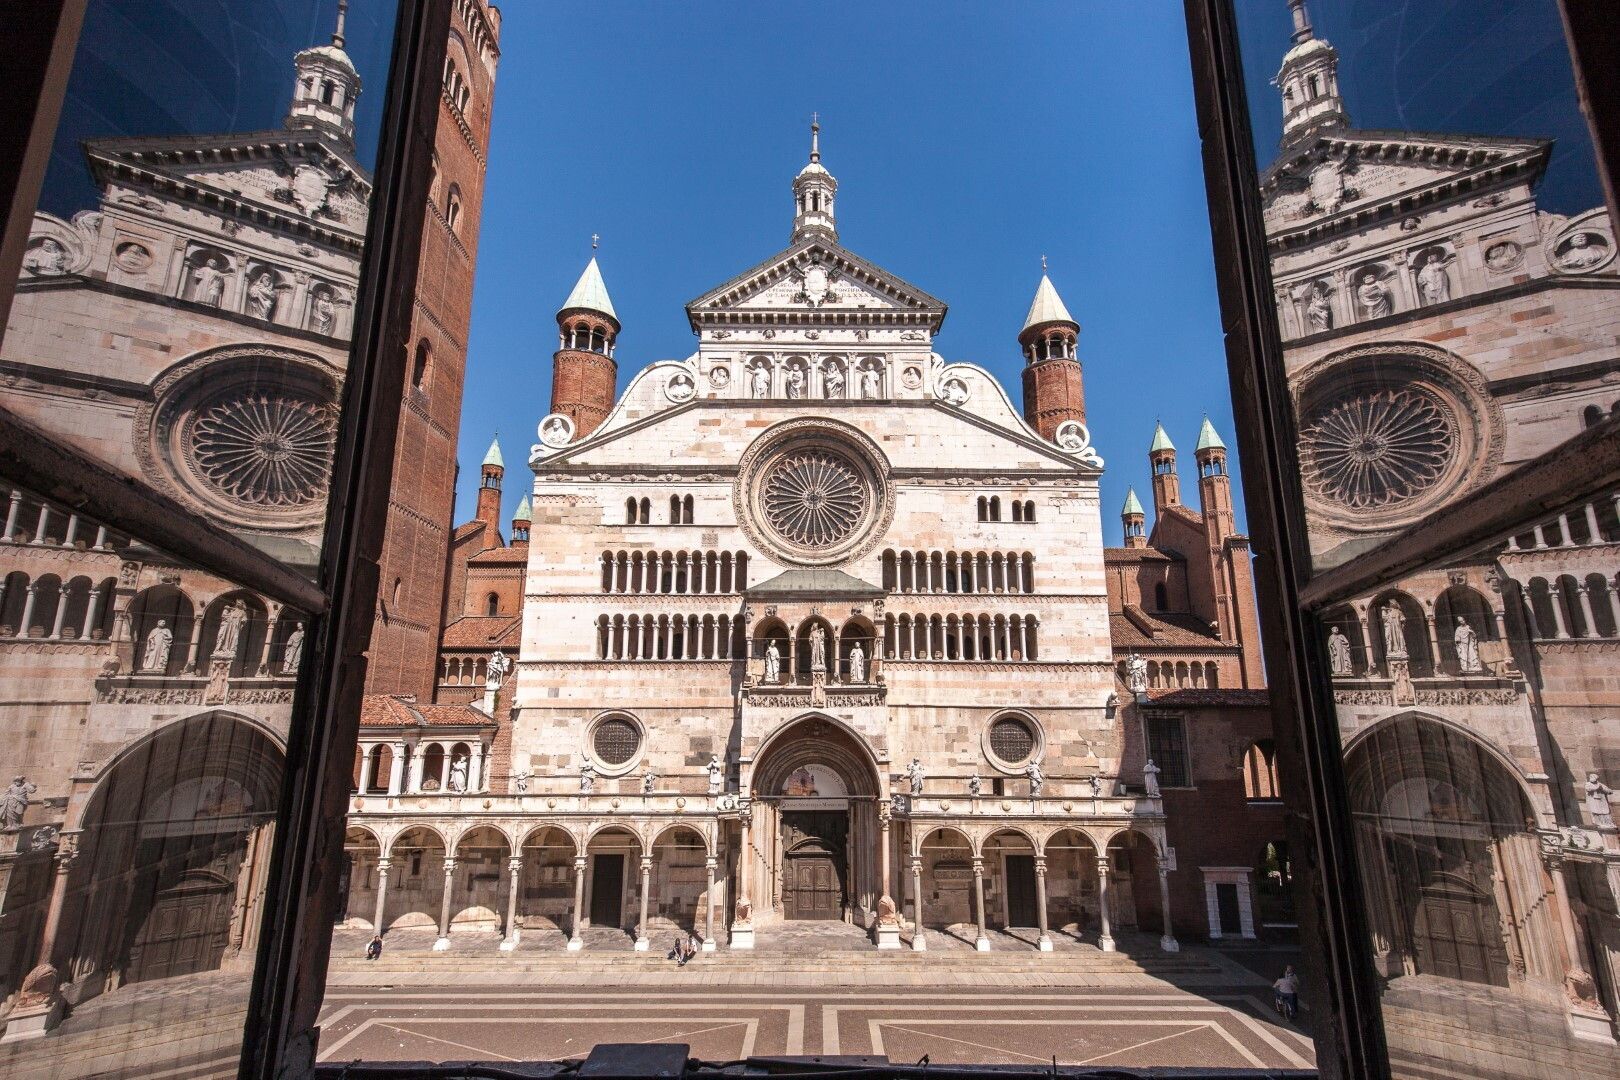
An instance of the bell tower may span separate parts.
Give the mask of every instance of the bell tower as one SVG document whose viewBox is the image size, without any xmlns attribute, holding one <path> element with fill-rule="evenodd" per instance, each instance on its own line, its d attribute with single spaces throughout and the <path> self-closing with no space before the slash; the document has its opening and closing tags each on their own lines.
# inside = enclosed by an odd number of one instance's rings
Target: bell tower
<svg viewBox="0 0 1620 1080">
<path fill-rule="evenodd" d="M 574 422 L 577 439 L 587 436 L 605 420 L 615 401 L 617 371 L 614 352 L 620 325 L 594 255 L 556 316 L 560 335 L 554 362 L 551 411 L 568 416 Z"/>
<path fill-rule="evenodd" d="M 1349 123 L 1337 82 L 1338 53 L 1330 43 L 1315 37 L 1305 0 L 1288 0 L 1293 23 L 1292 46 L 1285 56 L 1273 82 L 1280 89 L 1283 99 L 1283 148 L 1289 148 L 1306 141 L 1322 129 L 1346 127 Z"/>
<path fill-rule="evenodd" d="M 1053 439 L 1058 427 L 1067 420 L 1085 421 L 1082 369 L 1076 354 L 1079 328 L 1046 273 L 1043 256 L 1043 274 L 1018 339 L 1026 361 L 1023 373 L 1024 418 L 1044 439 Z"/>
<path fill-rule="evenodd" d="M 838 238 L 834 202 L 838 185 L 836 180 L 821 163 L 819 148 L 819 122 L 814 118 L 811 127 L 811 145 L 809 163 L 794 177 L 793 188 L 796 210 L 791 241 L 795 243 L 810 237 L 817 237 L 836 243 Z"/>
<path fill-rule="evenodd" d="M 348 0 L 338 0 L 336 24 L 330 44 L 312 47 L 299 52 L 295 58 L 295 86 L 291 104 L 284 123 L 288 129 L 318 129 L 333 135 L 346 147 L 353 150 L 355 104 L 361 89 L 361 82 L 354 64 L 343 48 Z"/>
<path fill-rule="evenodd" d="M 1124 544 L 1125 548 L 1145 548 L 1147 545 L 1144 510 L 1133 488 L 1128 488 L 1127 496 L 1121 511 L 1121 517 L 1123 528 Z"/>
<path fill-rule="evenodd" d="M 1152 487 L 1156 518 L 1161 516 L 1166 507 L 1180 505 L 1179 488 L 1179 477 L 1176 470 L 1176 449 L 1161 424 L 1156 424 L 1155 432 L 1149 451 L 1149 458 L 1152 475 Z"/>
<path fill-rule="evenodd" d="M 476 518 L 487 525 L 495 535 L 499 533 L 504 471 L 504 460 L 496 437 L 492 442 L 481 465 L 481 474 L 476 507 Z"/>
<path fill-rule="evenodd" d="M 1200 506 L 1212 543 L 1219 543 L 1236 532 L 1235 515 L 1227 464 L 1227 448 L 1206 416 L 1194 451 L 1199 473 Z"/>
</svg>

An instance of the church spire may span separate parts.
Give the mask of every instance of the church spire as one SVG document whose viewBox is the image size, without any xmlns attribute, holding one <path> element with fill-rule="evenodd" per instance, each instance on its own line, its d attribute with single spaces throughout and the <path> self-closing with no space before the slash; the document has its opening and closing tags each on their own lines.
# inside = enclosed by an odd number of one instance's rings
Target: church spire
<svg viewBox="0 0 1620 1080">
<path fill-rule="evenodd" d="M 794 177 L 793 188 L 796 210 L 791 242 L 796 243 L 808 237 L 817 237 L 833 242 L 838 240 L 834 207 L 837 181 L 820 162 L 818 114 L 813 114 L 809 163 Z"/>
<path fill-rule="evenodd" d="M 1026 363 L 1023 372 L 1024 413 L 1026 421 L 1047 439 L 1055 438 L 1058 427 L 1069 420 L 1085 421 L 1082 368 L 1077 356 L 1078 325 L 1061 298 L 1047 273 L 1043 256 L 1043 273 L 1018 338 Z"/>
<path fill-rule="evenodd" d="M 330 44 L 311 47 L 298 53 L 295 58 L 295 86 L 291 104 L 284 123 L 287 128 L 320 130 L 334 136 L 347 148 L 354 149 L 354 106 L 361 89 L 361 82 L 354 64 L 344 49 L 348 0 L 338 0 L 336 20 Z"/>
<path fill-rule="evenodd" d="M 1304 0 L 1288 0 L 1293 25 L 1292 46 L 1283 59 L 1281 67 L 1273 82 L 1279 87 L 1283 98 L 1283 147 L 1290 148 L 1306 141 L 1322 130 L 1347 127 L 1349 122 L 1337 84 L 1338 53 L 1330 43 L 1316 37 Z"/>
<path fill-rule="evenodd" d="M 557 314 L 559 345 L 554 357 L 551 412 L 568 416 L 573 421 L 577 439 L 589 434 L 604 421 L 615 401 L 617 372 L 614 356 L 620 324 L 594 254 Z M 593 236 L 593 251 L 598 238 Z"/>
</svg>

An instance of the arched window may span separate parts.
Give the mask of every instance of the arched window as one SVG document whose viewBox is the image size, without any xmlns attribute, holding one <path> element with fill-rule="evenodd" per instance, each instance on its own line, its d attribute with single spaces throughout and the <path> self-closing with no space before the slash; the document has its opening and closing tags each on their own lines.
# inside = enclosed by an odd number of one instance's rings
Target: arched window
<svg viewBox="0 0 1620 1080">
<path fill-rule="evenodd" d="M 424 389 L 431 349 L 427 340 L 424 338 L 417 343 L 412 366 L 411 383 L 414 388 L 419 390 Z"/>
<path fill-rule="evenodd" d="M 998 496 L 992 496 L 989 500 L 989 520 L 993 522 L 999 522 L 1001 519 L 1001 502 Z"/>
<path fill-rule="evenodd" d="M 640 523 L 644 525 L 650 524 L 651 516 L 650 508 L 651 504 L 649 498 L 643 497 L 639 503 Z"/>
<path fill-rule="evenodd" d="M 1275 761 L 1275 747 L 1272 740 L 1264 739 L 1251 744 L 1244 757 L 1243 770 L 1245 797 L 1249 800 L 1275 800 L 1279 797 Z"/>
<path fill-rule="evenodd" d="M 1169 610 L 1167 585 L 1163 582 L 1159 582 L 1154 585 L 1155 606 L 1155 610 L 1163 612 Z"/>
<path fill-rule="evenodd" d="M 626 500 L 626 511 L 625 522 L 629 525 L 633 525 L 638 523 L 637 505 L 636 501 L 633 497 Z"/>
<path fill-rule="evenodd" d="M 486 615 L 491 616 L 496 616 L 500 614 L 499 607 L 500 609 L 499 597 L 497 593 L 491 592 L 486 596 Z"/>
<path fill-rule="evenodd" d="M 1026 500 L 1023 504 L 1024 509 L 1023 514 L 1023 520 L 1027 523 L 1032 523 L 1036 520 L 1035 515 L 1035 503 L 1031 500 Z"/>
<path fill-rule="evenodd" d="M 449 188 L 445 211 L 446 221 L 451 231 L 459 231 L 459 225 L 462 208 L 462 196 L 458 185 L 453 183 Z"/>
</svg>

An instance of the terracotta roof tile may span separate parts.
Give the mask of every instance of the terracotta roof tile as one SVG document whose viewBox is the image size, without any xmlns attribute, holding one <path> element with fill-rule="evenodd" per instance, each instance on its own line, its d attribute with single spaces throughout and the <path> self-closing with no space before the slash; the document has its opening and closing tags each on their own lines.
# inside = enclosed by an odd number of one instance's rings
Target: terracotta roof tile
<svg viewBox="0 0 1620 1080">
<path fill-rule="evenodd" d="M 521 638 L 521 616 L 465 617 L 450 624 L 442 631 L 441 648 L 452 649 L 505 648 L 519 646 Z"/>
<path fill-rule="evenodd" d="M 1149 690 L 1148 697 L 1153 705 L 1172 707 L 1219 706 L 1264 707 L 1269 706 L 1270 698 L 1268 691 L 1261 689 L 1217 689 L 1173 688 Z"/>
<path fill-rule="evenodd" d="M 1162 561 L 1166 562 L 1185 561 L 1184 556 L 1149 547 L 1142 548 L 1104 548 L 1105 563 L 1126 563 L 1131 562 Z"/>
<path fill-rule="evenodd" d="M 1188 647 L 1199 648 L 1221 647 L 1225 645 L 1200 618 L 1187 613 L 1148 612 L 1132 604 L 1126 612 L 1110 613 L 1110 625 L 1112 642 L 1115 649 L 1135 647 L 1162 648 Z"/>
<path fill-rule="evenodd" d="M 521 567 L 527 564 L 527 545 L 488 548 L 474 555 L 468 560 L 469 564 L 511 564 Z"/>
<path fill-rule="evenodd" d="M 418 703 L 410 695 L 367 695 L 363 700 L 360 721 L 360 727 L 470 726 L 494 726 L 496 721 L 471 704 L 449 705 Z"/>
</svg>

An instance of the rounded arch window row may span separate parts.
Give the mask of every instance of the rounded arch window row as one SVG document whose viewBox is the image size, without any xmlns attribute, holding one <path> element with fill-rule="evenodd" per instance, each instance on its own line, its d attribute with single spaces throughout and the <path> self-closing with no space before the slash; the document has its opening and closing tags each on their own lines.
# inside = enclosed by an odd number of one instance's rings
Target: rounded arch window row
<svg viewBox="0 0 1620 1080">
<path fill-rule="evenodd" d="M 749 558 L 745 551 L 605 551 L 599 558 L 601 591 L 605 593 L 636 594 L 705 595 L 741 593 L 748 585 Z"/>
<path fill-rule="evenodd" d="M 109 640 L 112 635 L 115 617 L 113 600 L 117 585 L 115 578 L 107 577 L 97 580 L 84 574 L 65 579 L 52 573 L 33 578 L 21 571 L 8 574 L 0 583 L 0 636 L 50 640 Z"/>
<path fill-rule="evenodd" d="M 883 587 L 889 592 L 966 594 L 1015 593 L 1029 594 L 1035 592 L 1035 556 L 1028 552 L 897 551 L 890 549 L 882 554 Z"/>
<path fill-rule="evenodd" d="M 356 794 L 399 795 L 442 792 L 457 793 L 488 792 L 491 743 L 487 739 L 460 737 L 406 742 L 363 737 L 359 743 L 352 779 L 352 792 Z"/>
<path fill-rule="evenodd" d="M 1146 664 L 1146 676 L 1149 689 L 1181 688 L 1219 689 L 1218 664 L 1212 661 L 1195 661 L 1149 660 Z M 1127 664 L 1121 662 L 1116 665 L 1119 680 L 1128 683 Z"/>
<path fill-rule="evenodd" d="M 559 349 L 566 350 L 591 352 L 610 357 L 614 355 L 616 336 L 612 328 L 605 321 L 581 313 L 567 317 L 561 323 L 559 329 Z"/>
<path fill-rule="evenodd" d="M 18 489 L 11 489 L 5 510 L 5 523 L 0 535 L 0 542 L 14 544 L 72 548 L 86 550 L 109 551 L 128 547 L 128 539 L 113 533 L 105 526 L 90 520 L 76 512 L 63 508 Z"/>
<path fill-rule="evenodd" d="M 1530 637 L 1539 640 L 1599 639 L 1620 637 L 1620 587 L 1613 576 L 1601 573 L 1590 573 L 1585 575 L 1565 574 L 1552 577 L 1537 576 L 1529 578 L 1519 589 Z"/>
<path fill-rule="evenodd" d="M 596 622 L 596 658 L 603 660 L 729 660 L 743 657 L 746 652 L 746 627 L 741 617 L 732 615 L 662 614 L 600 615 Z"/>
<path fill-rule="evenodd" d="M 1000 496 L 980 496 L 977 500 L 977 520 L 981 522 L 1000 522 L 1007 520 L 1016 523 L 1034 523 L 1036 519 L 1035 512 L 1035 504 L 1033 500 L 1011 498 L 1007 500 L 1004 519 L 1003 501 Z"/>
<path fill-rule="evenodd" d="M 1556 548 L 1568 548 L 1620 543 L 1620 491 L 1584 504 L 1540 523 L 1528 531 L 1511 537 L 1506 547 L 1510 551 L 1538 551 Z M 1620 401 L 1615 407 L 1620 410 Z"/>
<path fill-rule="evenodd" d="M 1031 662 L 1039 659 L 1039 618 L 1032 614 L 900 614 L 884 615 L 884 655 L 889 659 L 982 662 Z"/>
<path fill-rule="evenodd" d="M 695 504 L 693 495 L 673 494 L 668 499 L 668 515 L 664 522 L 671 525 L 690 525 L 695 523 Z M 655 525 L 653 518 L 653 501 L 647 497 L 628 497 L 625 502 L 624 522 L 628 525 Z"/>
<path fill-rule="evenodd" d="M 132 644 L 131 672 L 136 675 L 174 677 L 207 676 L 214 662 L 228 661 L 229 678 L 294 676 L 304 653 L 303 619 L 245 590 L 232 590 L 199 605 L 175 584 L 161 584 L 138 592 L 123 611 L 115 615 L 113 639 Z"/>
<path fill-rule="evenodd" d="M 1470 584 L 1452 584 L 1426 604 L 1403 590 L 1388 590 L 1364 605 L 1340 605 L 1320 615 L 1333 675 L 1340 678 L 1391 677 L 1392 664 L 1405 664 L 1409 678 L 1495 674 L 1509 659 L 1505 651 L 1508 636 L 1507 613 Z"/>
<path fill-rule="evenodd" d="M 462 657 L 449 656 L 440 658 L 439 675 L 439 684 L 449 686 L 484 686 L 487 674 L 487 658 L 482 656 L 468 656 Z"/>
</svg>

